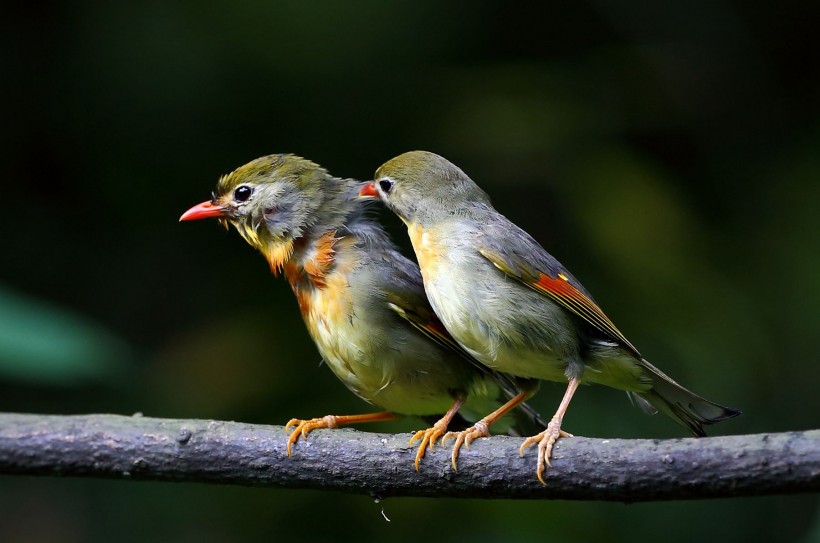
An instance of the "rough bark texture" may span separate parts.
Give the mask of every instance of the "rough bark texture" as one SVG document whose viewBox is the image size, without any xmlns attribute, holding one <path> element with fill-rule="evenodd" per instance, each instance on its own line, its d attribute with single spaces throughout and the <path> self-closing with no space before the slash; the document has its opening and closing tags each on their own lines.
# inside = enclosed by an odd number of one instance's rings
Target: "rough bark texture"
<svg viewBox="0 0 820 543">
<path fill-rule="evenodd" d="M 547 485 L 541 485 L 535 477 L 535 450 L 529 449 L 522 459 L 517 452 L 521 439 L 502 436 L 479 440 L 461 454 L 457 474 L 450 465 L 449 448 L 437 447 L 426 455 L 417 474 L 413 468 L 414 448 L 408 446 L 409 434 L 375 434 L 346 429 L 316 431 L 298 442 L 290 459 L 285 454 L 286 434 L 281 427 L 201 420 L 177 420 L 109 415 L 63 416 L 0 414 L 0 474 L 101 477 L 138 480 L 160 480 L 321 489 L 368 494 L 378 498 L 399 496 L 636 501 L 713 498 L 820 491 L 820 430 L 769 434 L 664 440 L 607 440 L 576 437 L 559 441 L 546 477 Z"/>
</svg>

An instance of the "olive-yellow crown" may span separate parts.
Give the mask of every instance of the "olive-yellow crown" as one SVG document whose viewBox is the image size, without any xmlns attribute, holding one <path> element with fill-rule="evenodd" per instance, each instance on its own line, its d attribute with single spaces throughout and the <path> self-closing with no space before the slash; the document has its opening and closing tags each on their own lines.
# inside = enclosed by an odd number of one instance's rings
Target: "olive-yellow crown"
<svg viewBox="0 0 820 543">
<path fill-rule="evenodd" d="M 490 197 L 480 188 L 458 167 L 439 155 L 424 151 L 411 151 L 398 156 L 383 164 L 375 173 L 375 185 L 386 205 L 407 222 L 414 222 L 418 220 L 435 220 L 456 214 L 472 214 L 480 206 L 491 208 Z"/>
<path fill-rule="evenodd" d="M 274 271 L 278 271 L 293 253 L 295 240 L 308 235 L 314 229 L 325 231 L 340 227 L 350 211 L 357 181 L 332 177 L 325 169 L 313 162 L 292 154 L 272 154 L 255 159 L 219 179 L 212 203 L 224 210 L 220 220 L 225 224 L 232 224 L 248 243 L 264 254 Z"/>
</svg>

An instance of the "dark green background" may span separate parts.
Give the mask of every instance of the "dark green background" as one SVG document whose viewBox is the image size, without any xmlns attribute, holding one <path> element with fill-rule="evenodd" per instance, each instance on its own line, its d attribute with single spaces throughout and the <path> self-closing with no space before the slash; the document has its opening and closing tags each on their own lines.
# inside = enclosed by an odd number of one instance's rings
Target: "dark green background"
<svg viewBox="0 0 820 543">
<path fill-rule="evenodd" d="M 291 151 L 319 162 L 336 175 L 366 178 L 385 160 L 410 149 L 427 149 L 452 159 L 493 196 L 497 208 L 530 232 L 581 279 L 623 331 L 651 361 L 705 397 L 742 409 L 744 416 L 712 429 L 727 434 L 819 428 L 820 268 L 820 93 L 817 3 L 779 2 L 469 2 L 154 2 L 23 3 L 5 8 L 0 24 L 2 221 L 0 284 L 0 410 L 43 413 L 142 412 L 149 416 L 213 418 L 280 424 L 292 417 L 368 411 L 319 362 L 288 288 L 234 232 L 226 233 L 214 223 L 177 224 L 180 213 L 208 197 L 219 175 L 262 154 Z M 0 540 L 4 542 L 317 540 L 610 541 L 820 541 L 817 495 L 633 505 L 594 503 L 392 499 L 377 504 L 365 497 L 318 492 L 106 481 L 2 477 L 0 481 Z M 564 424 L 573 433 L 602 437 L 677 437 L 686 432 L 664 417 L 646 417 L 616 391 L 587 387 L 577 395 Z M 557 406 L 563 387 L 546 383 L 534 404 L 549 416 Z M 412 421 L 379 429 L 404 432 L 419 425 Z M 399 240 L 403 234 L 393 217 L 384 217 Z"/>
</svg>

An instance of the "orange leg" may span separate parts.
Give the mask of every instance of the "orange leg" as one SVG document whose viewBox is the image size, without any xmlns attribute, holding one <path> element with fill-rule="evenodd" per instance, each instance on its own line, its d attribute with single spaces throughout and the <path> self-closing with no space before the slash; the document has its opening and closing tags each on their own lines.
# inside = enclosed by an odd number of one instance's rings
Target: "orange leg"
<svg viewBox="0 0 820 543">
<path fill-rule="evenodd" d="M 290 433 L 287 445 L 287 455 L 291 456 L 291 446 L 298 441 L 299 437 L 306 438 L 311 431 L 324 428 L 337 428 L 342 425 L 349 425 L 370 422 L 386 421 L 396 419 L 397 415 L 391 412 L 382 412 L 358 415 L 340 416 L 329 415 L 319 418 L 305 420 L 293 418 L 285 425 L 285 431 L 289 432 L 292 426 L 296 428 Z"/>
<path fill-rule="evenodd" d="M 508 412 L 516 407 L 528 399 L 535 393 L 535 389 L 530 389 L 518 393 L 506 403 L 467 429 L 459 432 L 449 432 L 441 438 L 442 445 L 447 439 L 454 438 L 455 440 L 451 456 L 451 461 L 454 471 L 457 471 L 457 460 L 462 444 L 469 448 L 471 442 L 476 438 L 489 436 L 489 426 Z"/>
<path fill-rule="evenodd" d="M 464 403 L 464 397 L 457 397 L 452 405 L 442 418 L 439 420 L 430 428 L 416 432 L 410 440 L 409 444 L 412 446 L 415 441 L 422 439 L 416 455 L 414 465 L 417 473 L 419 469 L 419 462 L 424 455 L 428 447 L 432 449 L 437 441 L 446 431 L 448 426 L 452 419 Z"/>
<path fill-rule="evenodd" d="M 572 437 L 572 435 L 561 430 L 562 421 L 571 400 L 576 390 L 580 383 L 580 379 L 573 378 L 569 380 L 567 389 L 556 413 L 553 417 L 548 425 L 547 429 L 535 436 L 529 438 L 524 441 L 520 447 L 519 452 L 522 457 L 525 448 L 538 442 L 538 450 L 537 473 L 538 478 L 542 484 L 546 484 L 543 478 L 543 472 L 546 466 L 550 466 L 550 458 L 554 444 L 559 437 Z"/>
</svg>

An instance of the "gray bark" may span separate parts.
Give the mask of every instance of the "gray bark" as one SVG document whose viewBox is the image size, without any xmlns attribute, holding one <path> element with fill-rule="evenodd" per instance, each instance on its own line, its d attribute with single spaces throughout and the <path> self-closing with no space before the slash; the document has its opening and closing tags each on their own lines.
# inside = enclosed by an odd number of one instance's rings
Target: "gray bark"
<svg viewBox="0 0 820 543">
<path fill-rule="evenodd" d="M 346 429 L 315 431 L 295 445 L 292 457 L 285 456 L 286 434 L 281 427 L 201 420 L 178 420 L 110 415 L 61 416 L 14 414 L 0 414 L 0 474 L 99 477 L 138 480 L 159 480 L 320 489 L 368 494 L 377 498 L 400 496 L 637 501 L 730 497 L 818 491 L 820 487 L 820 430 L 768 434 L 663 440 L 595 439 L 576 437 L 559 440 L 543 486 L 535 477 L 535 449 L 528 449 L 522 459 L 517 452 L 522 439 L 503 436 L 477 440 L 469 449 L 462 449 L 457 473 L 451 467 L 448 448 L 436 447 L 423 458 L 418 474 L 413 467 L 415 448 L 408 445 L 409 434 L 375 434 Z"/>
</svg>

